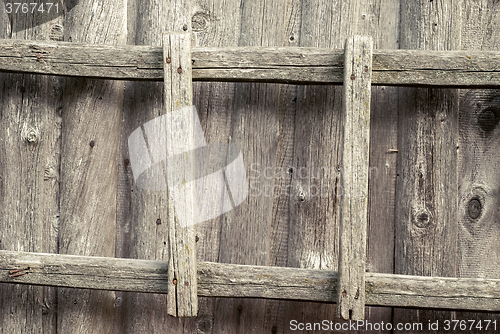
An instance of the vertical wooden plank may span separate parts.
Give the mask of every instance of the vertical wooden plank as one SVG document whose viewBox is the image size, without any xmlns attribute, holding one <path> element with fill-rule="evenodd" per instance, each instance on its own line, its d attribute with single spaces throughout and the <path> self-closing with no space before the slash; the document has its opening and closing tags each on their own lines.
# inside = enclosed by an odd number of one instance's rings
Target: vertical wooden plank
<svg viewBox="0 0 500 334">
<path fill-rule="evenodd" d="M 191 117 L 199 117 L 190 113 L 188 118 L 182 117 L 179 121 L 174 114 L 182 109 L 191 111 L 191 107 L 193 103 L 191 53 L 191 33 L 171 33 L 163 35 L 164 89 L 164 100 L 167 114 L 170 118 L 166 128 L 167 142 L 168 156 L 179 150 L 187 154 L 186 158 L 192 161 L 193 157 L 189 152 L 195 148 L 195 120 Z M 168 280 L 169 284 L 169 290 L 167 302 L 167 313 L 174 316 L 196 316 L 198 311 L 197 290 L 197 277 L 193 203 L 195 199 L 192 192 L 188 191 L 183 199 L 183 205 L 175 205 L 174 214 L 171 214 L 168 222 L 170 247 Z M 193 179 L 193 168 L 184 169 L 173 163 L 166 163 L 167 174 L 176 173 L 175 178 Z M 167 176 L 167 184 L 172 195 L 172 187 L 176 187 Z M 178 139 L 179 132 L 183 134 L 182 138 L 188 139 L 180 144 Z M 191 221 L 180 221 L 180 216 Z M 168 209 L 173 210 L 172 205 Z"/>
<path fill-rule="evenodd" d="M 339 86 L 317 86 L 299 85 L 297 89 L 297 97 L 294 103 L 295 113 L 294 123 L 291 183 L 289 201 L 287 253 L 286 265 L 292 267 L 337 270 L 339 249 L 339 204 L 340 172 L 342 145 L 342 120 L 341 116 L 343 88 Z M 361 19 L 360 10 L 365 2 L 313 0 L 300 2 L 300 28 L 294 39 L 297 46 L 310 47 L 345 48 L 345 38 L 356 33 Z M 318 321 L 332 317 L 337 307 L 333 304 L 311 303 L 285 303 L 284 310 L 283 332 L 289 331 L 291 319 L 301 322 Z"/>
<path fill-rule="evenodd" d="M 462 90 L 460 100 L 459 123 L 458 176 L 460 183 L 459 192 L 458 219 L 459 277 L 473 277 L 496 278 L 500 277 L 500 249 L 497 244 L 500 237 L 500 170 L 500 153 L 500 89 L 481 90 Z M 500 30 L 498 23 L 500 19 L 500 3 L 493 1 L 478 1 L 472 2 L 464 1 L 462 10 L 463 16 L 461 48 L 465 50 L 499 50 Z M 479 321 L 487 320 L 500 322 L 499 313 L 475 312 L 457 312 L 457 319 L 469 319 Z"/>
<path fill-rule="evenodd" d="M 458 102 L 457 90 L 422 88 L 401 88 L 399 96 L 399 123 L 396 219 L 395 232 L 395 273 L 426 276 L 436 276 L 455 277 L 457 273 L 457 197 L 458 183 L 457 178 Z M 460 46 L 460 6 L 452 0 L 422 2 L 408 1 L 401 2 L 401 27 L 400 48 L 407 49 L 457 50 Z M 452 311 L 413 310 L 394 308 L 394 324 L 398 322 L 416 322 L 441 321 L 455 317 Z"/>
<path fill-rule="evenodd" d="M 371 70 L 373 42 L 370 36 L 354 36 L 347 39 L 345 49 L 344 68 L 343 135 L 342 174 L 341 179 L 342 194 L 340 201 L 340 244 L 338 289 L 338 313 L 343 319 L 364 320 L 365 296 L 366 247 L 369 170 L 370 126 Z"/>
<path fill-rule="evenodd" d="M 57 253 L 57 236 L 59 225 L 59 186 L 60 144 L 61 128 L 60 81 L 57 77 L 1 73 L 0 78 L 0 249 L 5 250 L 52 253 Z M 1 284 L 0 292 L 0 333 L 56 333 L 57 325 L 57 296 L 55 288 L 9 284 Z M 8 16 L 2 1 L 0 12 L 0 39 L 60 40 L 63 17 L 48 17 L 40 13 L 29 15 L 20 13 Z"/>
<path fill-rule="evenodd" d="M 240 33 L 243 3 L 239 1 L 215 0 L 194 0 L 192 5 L 193 11 L 192 26 L 196 39 L 197 46 L 237 46 Z M 207 143 L 214 143 L 229 142 L 231 138 L 231 128 L 235 99 L 235 89 L 236 83 L 226 82 L 194 82 L 193 87 L 194 100 Z M 199 313 L 194 323 L 194 328 L 198 334 L 226 332 L 237 332 L 242 323 L 246 323 L 242 318 L 251 312 L 246 312 L 249 304 L 263 303 L 260 301 L 239 300 L 232 298 L 209 298 L 199 297 Z M 233 251 L 231 244 L 225 243 L 221 236 L 227 232 L 223 229 L 224 219 L 229 213 L 201 223 L 196 226 L 197 246 L 197 260 L 205 261 L 223 262 L 224 254 Z M 259 320 L 263 319 L 254 312 L 253 318 Z M 247 160 L 247 153 L 243 151 L 245 164 Z M 249 218 L 247 217 L 241 224 L 247 222 Z M 243 311 L 238 311 L 240 304 Z M 230 223 L 229 227 L 235 225 Z"/>
<path fill-rule="evenodd" d="M 59 233 L 59 253 L 64 254 L 71 254 L 115 257 L 115 243 L 117 169 L 123 97 L 123 83 L 114 81 L 65 78 L 62 114 L 63 118 L 61 172 L 61 227 Z M 65 41 L 85 43 L 108 44 L 126 44 L 126 0 L 118 0 L 105 3 L 93 0 L 80 2 L 66 15 L 68 23 L 65 28 Z M 114 292 L 67 289 L 58 289 L 58 331 L 66 333 L 108 333 L 112 332 L 115 297 Z"/>
<path fill-rule="evenodd" d="M 280 191 L 274 192 L 269 189 L 285 190 L 290 183 L 290 173 L 285 172 L 292 166 L 296 86 L 286 85 L 251 83 L 195 83 L 196 103 L 208 142 L 230 142 L 239 146 L 243 153 L 249 185 L 249 198 L 236 209 L 220 218 L 197 225 L 199 259 L 233 263 L 286 265 L 288 233 L 288 196 Z M 193 30 L 197 33 L 199 45 L 216 46 L 280 46 L 297 45 L 297 34 L 300 27 L 300 1 L 259 1 L 246 2 L 222 1 L 197 1 L 196 10 L 193 20 Z M 214 301 L 212 314 L 206 314 L 206 322 L 213 318 L 213 332 L 232 333 L 253 331 L 266 332 L 280 331 L 288 325 L 282 301 L 222 298 Z M 263 169 L 285 170 L 283 178 L 268 174 L 263 176 Z"/>
<path fill-rule="evenodd" d="M 124 165 L 125 176 L 122 182 L 127 189 L 128 194 L 123 200 L 128 202 L 121 207 L 127 211 L 123 214 L 125 221 L 121 223 L 124 227 L 123 231 L 124 235 L 123 240 L 128 251 L 126 255 L 132 258 L 169 261 L 169 224 L 172 204 L 167 191 L 152 191 L 138 187 L 134 181 L 130 162 L 131 158 L 127 142 L 131 133 L 153 119 L 165 114 L 164 96 L 164 83 L 148 82 L 134 82 L 126 85 L 126 102 L 123 118 L 122 139 L 123 156 L 129 164 Z M 128 0 L 129 15 L 129 44 L 162 46 L 163 32 L 191 32 L 191 2 L 187 0 L 168 1 L 164 0 Z M 115 333 L 135 333 L 139 332 L 162 333 L 188 333 L 196 331 L 192 327 L 195 321 L 188 318 L 176 318 L 168 316 L 167 303 L 169 296 L 134 293 L 125 293 L 123 298 L 120 317 L 125 320 L 115 328 Z"/>
<path fill-rule="evenodd" d="M 394 226 L 397 148 L 398 128 L 398 116 L 397 99 L 399 87 L 372 86 L 370 133 L 370 152 L 368 210 L 367 252 L 366 272 L 393 273 L 394 267 Z M 374 41 L 374 49 L 397 49 L 399 45 L 399 0 L 371 0 L 362 4 L 360 12 L 361 17 L 357 33 L 363 35 L 371 35 Z M 392 307 L 367 307 L 365 318 L 373 323 L 378 322 L 390 323 L 392 319 Z"/>
</svg>

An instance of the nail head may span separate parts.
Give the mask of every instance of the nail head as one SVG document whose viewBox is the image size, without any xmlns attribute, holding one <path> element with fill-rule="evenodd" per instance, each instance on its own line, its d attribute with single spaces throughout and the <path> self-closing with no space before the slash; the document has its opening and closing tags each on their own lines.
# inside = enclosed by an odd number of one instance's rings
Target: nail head
<svg viewBox="0 0 500 334">
<path fill-rule="evenodd" d="M 95 142 L 93 141 L 94 140 L 90 141 L 89 145 L 91 146 L 89 147 L 94 147 L 95 146 Z"/>
<path fill-rule="evenodd" d="M 179 74 L 182 73 L 182 69 L 180 66 L 177 70 L 177 71 Z"/>
<path fill-rule="evenodd" d="M 169 57 L 166 58 L 166 63 L 170 63 L 171 62 L 171 58 Z"/>
</svg>

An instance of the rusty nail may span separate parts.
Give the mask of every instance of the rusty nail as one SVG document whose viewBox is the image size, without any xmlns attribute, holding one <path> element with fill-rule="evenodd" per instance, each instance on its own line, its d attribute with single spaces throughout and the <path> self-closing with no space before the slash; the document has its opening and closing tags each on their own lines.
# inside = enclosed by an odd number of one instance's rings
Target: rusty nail
<svg viewBox="0 0 500 334">
<path fill-rule="evenodd" d="M 171 58 L 169 57 L 166 58 L 166 63 L 170 63 L 171 62 Z"/>
<path fill-rule="evenodd" d="M 89 147 L 94 147 L 95 146 L 95 142 L 93 141 L 94 140 L 90 141 L 89 145 L 91 146 Z"/>
<path fill-rule="evenodd" d="M 36 54 L 37 59 L 39 59 L 43 56 L 41 54 Z"/>
<path fill-rule="evenodd" d="M 161 219 L 157 219 L 156 223 L 157 225 L 161 225 Z"/>
<path fill-rule="evenodd" d="M 344 290 L 342 293 L 342 297 L 346 297 L 347 295 L 346 291 Z"/>
<path fill-rule="evenodd" d="M 173 280 L 173 284 L 176 285 L 177 285 L 177 279 L 174 278 Z"/>
<path fill-rule="evenodd" d="M 9 273 L 12 274 L 20 272 L 26 270 L 24 269 L 18 269 L 16 270 L 10 270 Z"/>
<path fill-rule="evenodd" d="M 353 75 L 352 74 L 350 78 L 352 79 L 350 80 L 355 80 L 355 76 Z"/>
<path fill-rule="evenodd" d="M 189 282 L 186 281 L 185 284 L 185 286 L 189 286 Z"/>
<path fill-rule="evenodd" d="M 186 24 L 184 25 L 183 26 L 183 30 L 186 31 L 188 30 L 188 28 Z"/>
<path fill-rule="evenodd" d="M 19 272 L 18 272 L 14 274 L 10 275 L 9 274 L 9 278 L 12 278 L 24 275 L 28 274 L 27 273 L 23 271 Z"/>
<path fill-rule="evenodd" d="M 368 72 L 368 68 L 366 65 L 364 68 L 365 73 L 366 72 Z"/>
<path fill-rule="evenodd" d="M 127 166 L 130 162 L 130 161 L 127 157 L 125 160 L 124 158 L 124 162 Z"/>
<path fill-rule="evenodd" d="M 177 70 L 177 71 L 179 74 L 182 73 L 182 69 L 180 66 Z"/>
<path fill-rule="evenodd" d="M 197 236 L 195 236 L 195 242 L 198 242 L 199 241 L 199 237 Z"/>
</svg>

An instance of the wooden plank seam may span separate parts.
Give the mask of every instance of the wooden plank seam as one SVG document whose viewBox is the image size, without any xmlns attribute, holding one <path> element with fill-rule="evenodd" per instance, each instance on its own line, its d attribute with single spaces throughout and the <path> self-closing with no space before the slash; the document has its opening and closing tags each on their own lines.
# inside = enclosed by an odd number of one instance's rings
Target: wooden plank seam
<svg viewBox="0 0 500 334">
<path fill-rule="evenodd" d="M 197 288 L 197 276 L 194 227 L 193 220 L 181 222 L 178 217 L 192 218 L 193 212 L 192 206 L 194 197 L 192 191 L 186 191 L 183 205 L 174 207 L 172 197 L 169 201 L 169 217 L 168 222 L 170 251 L 168 277 L 169 287 L 169 292 L 167 296 L 167 311 L 169 315 L 181 317 L 197 316 L 198 311 Z M 192 120 L 185 117 L 178 118 L 175 113 L 179 110 L 185 108 L 191 108 L 193 104 L 191 55 L 191 33 L 170 32 L 163 35 L 164 91 L 166 113 L 171 113 L 166 128 L 166 138 L 168 154 L 181 150 L 189 149 L 193 144 L 194 137 Z M 168 180 L 173 179 L 166 176 L 175 173 L 180 173 L 183 175 L 175 175 L 184 179 L 193 179 L 187 174 L 194 173 L 192 169 L 187 170 L 181 166 L 169 165 L 169 160 L 164 164 L 165 181 L 170 187 Z M 180 144 L 175 135 L 181 132 L 190 132 L 185 136 L 192 139 Z M 170 198 L 172 196 L 172 189 L 168 189 Z M 183 210 L 182 215 L 178 210 Z"/>
<path fill-rule="evenodd" d="M 363 320 L 365 303 L 365 282 L 368 187 L 370 120 L 371 75 L 372 61 L 372 39 L 368 36 L 353 36 L 346 40 L 344 68 L 343 139 L 342 175 L 341 179 L 343 192 L 340 202 L 340 246 L 338 288 L 338 315 L 344 319 Z"/>
</svg>

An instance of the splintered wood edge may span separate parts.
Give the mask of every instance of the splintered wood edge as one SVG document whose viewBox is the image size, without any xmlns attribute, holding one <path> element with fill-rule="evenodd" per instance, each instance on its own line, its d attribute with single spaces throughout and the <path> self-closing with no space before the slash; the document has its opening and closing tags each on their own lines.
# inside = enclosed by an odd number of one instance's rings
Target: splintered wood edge
<svg viewBox="0 0 500 334">
<path fill-rule="evenodd" d="M 166 294 L 168 290 L 168 262 L 159 261 L 36 253 L 16 252 L 0 250 L 0 282 L 14 284 L 24 284 L 87 289 Z M 337 271 L 277 267 L 241 265 L 204 262 L 197 262 L 198 296 L 211 297 L 228 297 L 261 298 L 285 300 L 297 300 L 335 303 L 337 294 Z M 377 306 L 454 309 L 467 310 L 500 311 L 500 279 L 450 278 L 415 276 L 373 273 L 366 273 L 366 305 Z"/>
<path fill-rule="evenodd" d="M 126 80 L 150 80 L 163 81 L 163 73 L 162 47 L 142 46 L 114 46 L 60 42 L 9 40 L 0 40 L 0 71 Z M 343 84 L 344 50 L 306 47 L 228 47 L 222 48 L 204 47 L 192 49 L 193 80 L 204 81 L 249 81 L 318 84 Z M 492 51 L 440 51 L 418 50 L 374 50 L 372 84 L 385 85 L 433 86 L 454 87 L 500 87 L 500 52 Z"/>
<path fill-rule="evenodd" d="M 169 199 L 169 238 L 170 250 L 168 280 L 171 294 L 167 297 L 167 313 L 173 316 L 185 317 L 196 316 L 198 312 L 196 261 L 196 252 L 194 226 L 193 222 L 184 222 L 184 228 L 174 212 L 179 214 L 178 210 L 187 210 L 189 214 L 193 214 L 193 209 L 185 207 L 181 208 L 173 206 L 173 198 Z M 166 113 L 173 113 L 180 109 L 193 106 L 192 83 L 191 48 L 191 33 L 168 32 L 163 35 L 163 57 L 165 77 L 164 83 L 164 94 Z M 175 131 L 186 131 L 178 129 L 179 124 L 173 122 L 166 125 L 169 133 L 179 133 Z M 185 128 L 193 129 L 192 125 L 184 124 Z M 173 145 L 173 140 L 167 140 L 168 145 Z M 168 147 L 168 152 L 174 152 L 173 147 Z M 186 201 L 192 204 L 192 199 Z"/>
<path fill-rule="evenodd" d="M 354 36 L 346 39 L 344 77 L 343 122 L 343 146 L 341 188 L 343 192 L 340 201 L 340 245 L 338 289 L 337 293 L 338 307 L 338 315 L 345 319 L 364 320 L 365 292 L 366 246 L 367 222 L 369 153 L 370 125 L 371 72 L 372 66 L 372 39 L 368 36 Z"/>
</svg>

